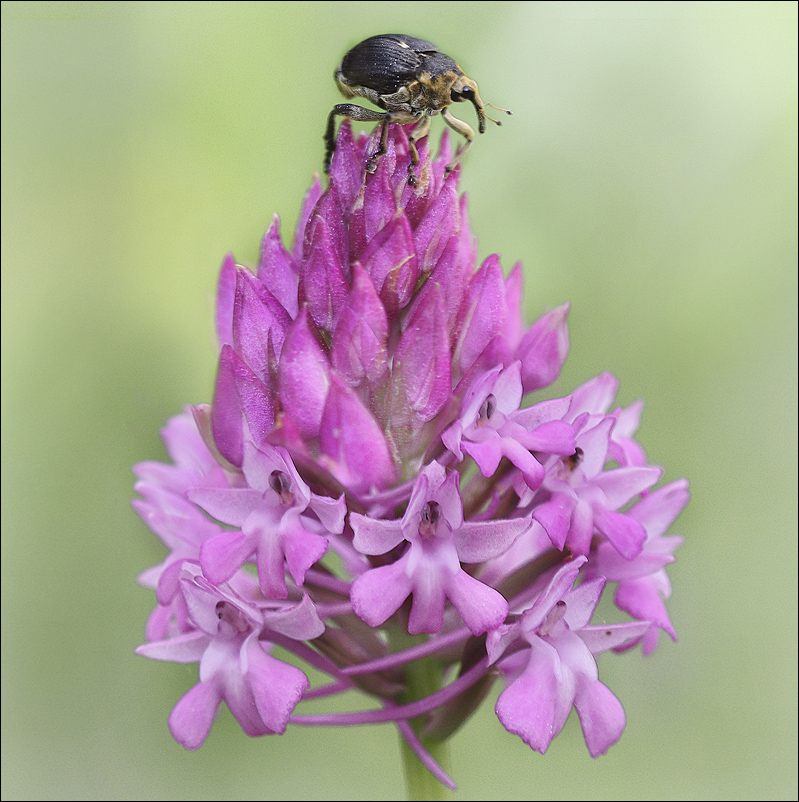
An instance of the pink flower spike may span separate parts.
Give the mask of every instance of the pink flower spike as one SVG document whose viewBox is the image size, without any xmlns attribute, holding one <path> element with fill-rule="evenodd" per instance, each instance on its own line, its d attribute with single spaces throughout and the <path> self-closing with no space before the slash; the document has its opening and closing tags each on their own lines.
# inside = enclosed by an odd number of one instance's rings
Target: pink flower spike
<svg viewBox="0 0 799 802">
<path fill-rule="evenodd" d="M 438 154 L 427 130 L 442 109 L 407 125 L 389 118 L 356 135 L 349 120 L 331 114 L 324 185 L 316 176 L 302 202 L 292 240 L 284 246 L 277 214 L 266 223 L 256 272 L 237 264 L 232 254 L 224 256 L 217 283 L 215 325 L 220 350 L 212 401 L 187 407 L 161 432 L 169 459 L 136 464 L 133 509 L 166 548 L 161 562 L 138 573 L 138 581 L 156 597 L 137 654 L 156 660 L 200 664 L 197 684 L 177 702 L 168 720 L 172 735 L 187 749 L 199 749 L 224 703 L 248 736 L 283 733 L 288 725 L 395 724 L 425 768 L 442 784 L 455 788 L 422 743 L 445 740 L 458 730 L 503 677 L 495 709 L 502 724 L 542 754 L 576 708 L 589 752 L 597 757 L 618 740 L 626 722 L 621 704 L 599 678 L 596 654 L 613 659 L 638 646 L 649 655 L 663 633 L 677 638 L 666 607 L 672 588 L 666 572 L 682 539 L 668 531 L 689 498 L 685 479 L 656 489 L 662 473 L 636 440 L 644 401 L 617 406 L 618 378 L 606 371 L 559 398 L 549 386 L 560 374 L 569 349 L 568 302 L 524 325 L 523 268 L 517 263 L 506 277 L 497 254 L 478 262 L 479 247 L 458 182 L 468 162 L 444 134 Z M 450 75 L 449 58 L 421 40 L 389 34 L 359 45 L 361 55 L 391 52 Z M 299 701 L 361 692 L 370 695 L 366 709 L 311 715 L 294 713 Z M 342 60 L 342 76 L 358 73 L 352 53 Z M 455 83 L 451 99 L 470 100 L 469 87 Z M 589 623 L 604 593 L 602 623 Z M 291 665 L 272 656 L 272 647 L 289 653 Z M 626 622 L 613 623 L 613 602 Z M 313 689 L 301 668 L 312 667 Z"/>
</svg>

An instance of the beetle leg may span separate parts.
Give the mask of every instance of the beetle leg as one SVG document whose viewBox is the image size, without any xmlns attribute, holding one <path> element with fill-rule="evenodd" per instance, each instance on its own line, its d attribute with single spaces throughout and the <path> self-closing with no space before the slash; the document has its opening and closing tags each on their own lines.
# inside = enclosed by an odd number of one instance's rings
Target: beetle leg
<svg viewBox="0 0 799 802">
<path fill-rule="evenodd" d="M 329 172 L 330 166 L 335 148 L 335 116 L 343 116 L 361 122 L 384 121 L 383 141 L 387 136 L 387 113 L 370 110 L 354 104 L 338 104 L 331 111 L 328 118 L 327 128 L 324 138 L 326 145 L 326 152 L 324 164 L 325 173 Z M 381 152 L 385 151 L 385 143 L 381 143 Z M 370 163 L 376 158 L 373 156 Z"/>
<path fill-rule="evenodd" d="M 448 173 L 455 169 L 472 144 L 475 134 L 471 126 L 465 122 L 451 115 L 448 109 L 442 110 L 442 116 L 448 126 L 461 135 L 466 139 L 466 144 L 461 148 L 459 147 L 452 161 L 446 166 L 446 172 Z"/>
<path fill-rule="evenodd" d="M 366 169 L 370 174 L 375 172 L 377 164 L 377 159 L 386 152 L 389 126 L 391 119 L 391 112 L 386 112 L 382 117 L 382 127 L 379 147 L 372 155 L 367 162 Z"/>
<path fill-rule="evenodd" d="M 373 174 L 376 169 L 378 158 L 386 152 L 387 148 L 389 128 L 390 123 L 395 122 L 401 124 L 405 124 L 416 119 L 415 115 L 409 117 L 408 113 L 404 111 L 389 111 L 380 115 L 378 119 L 382 119 L 382 125 L 379 148 L 372 155 L 367 162 L 366 171 Z M 411 144 L 411 153 L 416 155 L 416 159 L 418 162 L 418 155 Z"/>
<path fill-rule="evenodd" d="M 409 174 L 408 180 L 409 184 L 414 185 L 418 182 L 414 170 L 419 161 L 419 155 L 414 143 L 428 134 L 431 126 L 431 116 L 424 116 L 416 126 L 409 136 L 409 146 L 411 159 L 408 170 Z"/>
</svg>

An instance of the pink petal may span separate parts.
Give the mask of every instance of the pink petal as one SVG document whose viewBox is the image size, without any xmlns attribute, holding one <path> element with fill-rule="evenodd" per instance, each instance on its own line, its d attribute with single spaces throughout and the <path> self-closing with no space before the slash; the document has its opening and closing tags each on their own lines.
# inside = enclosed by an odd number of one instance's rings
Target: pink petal
<svg viewBox="0 0 799 802">
<path fill-rule="evenodd" d="M 637 621 L 625 623 L 601 626 L 587 626 L 580 629 L 579 636 L 594 655 L 608 650 L 623 648 L 640 640 L 650 628 L 650 621 Z"/>
<path fill-rule="evenodd" d="M 370 555 L 384 554 L 397 546 L 404 538 L 402 527 L 399 522 L 379 519 L 372 519 L 357 513 L 350 513 L 349 521 L 354 533 L 353 545 L 357 551 L 363 554 Z"/>
<path fill-rule="evenodd" d="M 446 589 L 447 569 L 436 557 L 428 558 L 426 554 L 422 559 L 417 562 L 411 578 L 413 598 L 407 631 L 411 634 L 435 634 L 441 631 L 443 623 L 443 616 L 446 600 Z M 418 558 L 419 546 L 411 548 L 410 556 Z"/>
<path fill-rule="evenodd" d="M 168 638 L 164 640 L 143 644 L 136 648 L 135 653 L 141 656 L 161 661 L 186 664 L 199 662 L 208 646 L 209 639 L 205 632 L 196 631 Z"/>
<path fill-rule="evenodd" d="M 534 430 L 543 424 L 552 421 L 562 421 L 569 412 L 571 403 L 570 396 L 546 401 L 516 411 L 512 416 L 512 420 L 530 431 Z"/>
<path fill-rule="evenodd" d="M 278 600 L 288 598 L 288 592 L 285 576 L 285 558 L 277 542 L 277 538 L 273 538 L 271 543 L 262 544 L 256 553 L 256 563 L 260 590 L 266 598 Z"/>
<path fill-rule="evenodd" d="M 614 599 L 617 606 L 638 620 L 650 621 L 656 626 L 668 633 L 671 638 L 676 641 L 676 634 L 661 596 L 655 584 L 648 578 L 642 578 L 637 580 L 624 581 L 618 585 Z"/>
<path fill-rule="evenodd" d="M 608 508 L 614 510 L 618 509 L 637 495 L 655 484 L 663 473 L 662 468 L 654 466 L 639 467 L 631 466 L 604 471 L 592 480 L 592 484 L 600 488 L 606 495 Z"/>
<path fill-rule="evenodd" d="M 522 620 L 526 631 L 535 631 L 541 625 L 548 614 L 557 603 L 563 599 L 572 587 L 576 579 L 580 569 L 587 561 L 586 556 L 579 556 L 574 559 L 561 565 L 549 582 L 546 588 L 536 599 L 532 606 L 526 611 Z"/>
<path fill-rule="evenodd" d="M 287 636 L 295 640 L 311 640 L 321 635 L 325 629 L 325 623 L 321 620 L 311 599 L 306 593 L 300 602 L 287 607 L 282 607 L 275 610 L 264 610 L 263 615 L 264 623 L 270 630 Z"/>
<path fill-rule="evenodd" d="M 286 311 L 264 286 L 250 271 L 243 268 L 237 268 L 237 279 L 234 303 L 233 331 L 234 345 L 237 354 L 241 356 L 262 382 L 269 386 L 291 319 Z"/>
<path fill-rule="evenodd" d="M 336 146 L 331 163 L 330 178 L 330 183 L 336 185 L 342 204 L 342 208 L 351 208 L 361 187 L 362 181 L 361 155 L 355 142 L 349 120 L 344 119 L 340 126 L 336 141 Z"/>
<path fill-rule="evenodd" d="M 412 590 L 411 582 L 405 571 L 407 555 L 393 564 L 369 570 L 356 579 L 352 584 L 350 597 L 355 613 L 371 627 L 379 626 L 398 610 Z"/>
<path fill-rule="evenodd" d="M 457 192 L 457 175 L 451 173 L 440 192 L 432 202 L 423 218 L 415 228 L 414 237 L 417 255 L 420 261 L 419 268 L 421 272 L 430 272 L 436 265 L 459 221 L 459 206 Z"/>
<path fill-rule="evenodd" d="M 462 570 L 446 583 L 446 594 L 472 633 L 478 636 L 498 627 L 505 619 L 508 613 L 508 603 L 499 592 L 477 580 Z"/>
<path fill-rule="evenodd" d="M 189 750 L 196 750 L 202 745 L 209 733 L 221 701 L 221 697 L 214 683 L 209 682 L 200 683 L 194 686 L 181 698 L 173 709 L 169 717 L 169 727 L 174 739 Z"/>
<path fill-rule="evenodd" d="M 309 439 L 318 436 L 325 402 L 330 382 L 330 367 L 326 356 L 310 328 L 307 310 L 303 308 L 289 330 L 283 347 L 279 369 L 279 381 L 282 406 L 304 438 Z"/>
<path fill-rule="evenodd" d="M 557 377 L 565 361 L 569 348 L 569 335 L 566 321 L 570 304 L 566 303 L 543 316 L 524 335 L 515 355 L 522 361 L 522 380 L 525 393 L 542 388 L 552 383 Z"/>
<path fill-rule="evenodd" d="M 283 544 L 287 565 L 292 578 L 298 586 L 303 584 L 307 570 L 323 556 L 327 549 L 328 543 L 327 539 L 319 535 L 299 530 L 283 536 Z"/>
<path fill-rule="evenodd" d="M 343 531 L 345 514 L 347 510 L 344 494 L 337 499 L 325 496 L 313 495 L 309 503 L 310 508 L 316 515 L 327 532 L 334 534 L 338 534 Z"/>
<path fill-rule="evenodd" d="M 569 530 L 571 515 L 574 505 L 574 500 L 562 494 L 554 494 L 551 500 L 536 507 L 533 511 L 533 518 L 539 522 L 546 531 L 554 546 L 560 550 L 564 548 Z"/>
<path fill-rule="evenodd" d="M 303 257 L 304 241 L 303 233 L 308 226 L 309 221 L 318 202 L 322 194 L 322 188 L 318 176 L 315 176 L 311 186 L 306 193 L 303 202 L 295 231 L 294 242 L 292 250 L 292 255 L 296 262 L 301 261 Z"/>
<path fill-rule="evenodd" d="M 586 581 L 566 595 L 567 609 L 565 620 L 570 630 L 574 631 L 580 629 L 588 624 L 598 603 L 605 585 L 604 576 L 593 580 Z"/>
<path fill-rule="evenodd" d="M 384 431 L 353 390 L 332 373 L 329 393 L 323 412 L 320 429 L 322 453 L 332 462 L 331 471 L 342 483 L 357 493 L 367 491 L 372 488 L 383 489 L 396 481 L 396 472 Z"/>
<path fill-rule="evenodd" d="M 348 295 L 348 283 L 343 271 L 339 256 L 333 244 L 328 226 L 323 216 L 319 215 L 315 217 L 310 241 L 307 245 L 303 262 L 300 269 L 299 296 L 300 303 L 306 304 L 313 322 L 321 329 L 332 331 L 334 322 Z"/>
<path fill-rule="evenodd" d="M 483 476 L 489 477 L 494 474 L 504 453 L 504 444 L 496 430 L 485 427 L 485 438 L 480 441 L 468 440 L 462 440 L 460 445 L 463 451 L 470 455 L 478 466 Z"/>
<path fill-rule="evenodd" d="M 665 533 L 688 502 L 690 497 L 688 490 L 688 483 L 686 479 L 679 479 L 652 492 L 638 502 L 627 513 L 646 528 L 649 539 L 659 538 Z"/>
<path fill-rule="evenodd" d="M 371 278 L 357 263 L 353 269 L 353 285 L 337 323 L 332 342 L 330 358 L 333 366 L 347 381 L 352 387 L 358 387 L 364 379 L 372 383 L 379 381 L 388 371 L 387 341 L 388 325 L 385 309 L 378 296 Z"/>
<path fill-rule="evenodd" d="M 595 524 L 595 511 L 583 498 L 578 498 L 572 512 L 568 537 L 566 543 L 574 553 L 587 555 L 590 550 Z"/>
<path fill-rule="evenodd" d="M 466 522 L 452 533 L 461 562 L 470 563 L 477 563 L 492 559 L 505 552 L 517 538 L 531 527 L 532 523 L 530 518 L 508 519 Z"/>
<path fill-rule="evenodd" d="M 606 536 L 615 548 L 627 559 L 632 559 L 640 554 L 646 538 L 646 532 L 643 526 L 629 516 L 624 514 L 595 507 L 594 512 L 594 524 L 599 532 Z"/>
<path fill-rule="evenodd" d="M 263 238 L 259 263 L 257 273 L 258 278 L 289 314 L 292 319 L 296 317 L 298 310 L 298 300 L 297 296 L 298 282 L 298 271 L 297 266 L 293 259 L 284 248 L 280 233 L 280 221 L 278 215 L 274 215 L 272 223 Z"/>
<path fill-rule="evenodd" d="M 502 692 L 496 702 L 495 711 L 500 721 L 509 732 L 518 736 L 533 749 L 543 754 L 560 729 L 557 725 L 557 701 L 561 692 L 556 677 L 556 668 L 557 656 L 554 649 L 532 649 L 528 665 L 509 687 Z"/>
<path fill-rule="evenodd" d="M 543 466 L 531 453 L 525 445 L 509 437 L 503 437 L 502 442 L 503 454 L 521 471 L 526 484 L 530 489 L 535 490 L 539 488 L 544 480 L 546 472 Z"/>
<path fill-rule="evenodd" d="M 488 257 L 469 283 L 458 323 L 460 334 L 455 350 L 455 356 L 461 373 L 466 373 L 477 360 L 492 340 L 503 332 L 507 315 L 504 278 L 498 256 L 494 255 Z M 522 384 L 519 380 L 519 392 Z"/>
<path fill-rule="evenodd" d="M 384 226 L 368 244 L 360 257 L 361 263 L 372 279 L 389 319 L 395 319 L 400 309 L 408 304 L 418 278 L 418 263 L 413 241 L 413 233 L 405 214 L 400 212 Z"/>
<path fill-rule="evenodd" d="M 526 434 L 523 438 L 519 438 L 526 448 L 532 451 L 568 456 L 575 453 L 575 438 L 573 426 L 561 420 L 554 420 L 542 424 Z"/>
<path fill-rule="evenodd" d="M 570 420 L 574 420 L 578 414 L 585 412 L 592 414 L 606 414 L 616 395 L 619 383 L 615 376 L 608 371 L 591 379 L 578 387 L 572 394 L 573 401 L 570 411 Z"/>
<path fill-rule="evenodd" d="M 256 635 L 250 635 L 244 645 L 242 651 L 246 658 L 244 675 L 250 686 L 258 713 L 271 733 L 281 733 L 285 732 L 290 716 L 303 693 L 310 685 L 309 680 L 300 669 L 278 660 L 265 652 Z"/>
<path fill-rule="evenodd" d="M 235 260 L 232 254 L 228 252 L 221 267 L 217 285 L 216 310 L 216 330 L 219 346 L 232 345 L 233 341 L 232 327 L 233 321 L 233 308 L 236 283 L 236 269 Z"/>
<path fill-rule="evenodd" d="M 625 714 L 621 704 L 611 691 L 598 680 L 592 682 L 578 675 L 574 705 L 578 714 L 589 753 L 595 758 L 607 752 L 608 748 L 618 741 L 625 727 Z"/>
<path fill-rule="evenodd" d="M 258 491 L 251 488 L 234 488 L 194 487 L 187 492 L 188 498 L 199 507 L 216 519 L 232 526 L 243 526 L 248 516 L 262 504 L 262 494 Z"/>
<path fill-rule="evenodd" d="M 274 426 L 275 407 L 272 393 L 230 345 L 224 345 L 220 354 L 211 415 L 211 423 L 214 441 L 222 456 L 234 465 L 240 466 L 242 461 L 242 445 L 245 438 L 252 438 L 258 442 L 262 441 Z"/>
<path fill-rule="evenodd" d="M 425 293 L 425 301 L 417 306 L 410 318 L 397 346 L 394 359 L 394 379 L 396 388 L 419 419 L 423 422 L 430 420 L 441 410 L 450 397 L 452 391 L 450 342 L 440 287 L 428 284 L 431 289 Z"/>
<path fill-rule="evenodd" d="M 240 531 L 226 531 L 209 539 L 203 543 L 200 552 L 200 562 L 203 572 L 210 582 L 217 584 L 227 581 L 237 571 L 241 568 L 254 552 L 255 544 L 253 540 L 247 537 Z"/>
</svg>

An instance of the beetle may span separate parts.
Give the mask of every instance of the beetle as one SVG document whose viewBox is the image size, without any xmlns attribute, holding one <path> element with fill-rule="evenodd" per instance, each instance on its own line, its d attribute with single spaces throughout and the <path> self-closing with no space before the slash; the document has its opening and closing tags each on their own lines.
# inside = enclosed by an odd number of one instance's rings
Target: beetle
<svg viewBox="0 0 799 802">
<path fill-rule="evenodd" d="M 458 149 L 452 162 L 446 166 L 447 172 L 453 171 L 470 147 L 475 135 L 471 126 L 451 114 L 448 107 L 454 102 L 470 101 L 477 111 L 479 133 L 485 133 L 486 118 L 500 126 L 501 123 L 485 114 L 484 107 L 489 106 L 509 114 L 513 113 L 482 101 L 476 83 L 466 75 L 455 61 L 430 42 L 402 34 L 382 34 L 366 39 L 347 52 L 334 74 L 336 84 L 345 98 L 364 97 L 384 111 L 376 111 L 351 103 L 338 104 L 330 111 L 325 136 L 326 150 L 324 168 L 328 173 L 335 148 L 335 117 L 340 116 L 363 122 L 382 122 L 382 128 L 379 147 L 366 163 L 368 172 L 375 172 L 378 158 L 386 151 L 389 123 L 418 123 L 409 137 L 411 161 L 409 168 L 409 183 L 416 184 L 414 169 L 419 160 L 415 143 L 429 132 L 432 116 L 440 113 L 446 124 L 466 139 L 466 145 Z"/>
</svg>

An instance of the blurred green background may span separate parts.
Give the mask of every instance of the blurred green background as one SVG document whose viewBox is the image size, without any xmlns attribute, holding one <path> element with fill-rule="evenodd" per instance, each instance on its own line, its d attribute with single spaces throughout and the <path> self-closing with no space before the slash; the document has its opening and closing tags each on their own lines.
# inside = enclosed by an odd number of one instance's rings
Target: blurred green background
<svg viewBox="0 0 799 802">
<path fill-rule="evenodd" d="M 331 74 L 346 49 L 375 33 L 402 32 L 433 40 L 479 82 L 483 98 L 516 111 L 499 130 L 492 126 L 467 156 L 463 179 L 482 257 L 499 251 L 507 271 L 519 259 L 525 264 L 527 321 L 570 299 L 572 351 L 556 390 L 564 392 L 605 369 L 621 378 L 620 402 L 647 401 L 640 437 L 652 461 L 666 466 L 665 480 L 688 476 L 694 498 L 673 529 L 687 538 L 670 573 L 675 591 L 669 607 L 680 641 L 664 641 L 652 657 L 601 658 L 600 675 L 626 706 L 628 730 L 604 758 L 589 758 L 575 716 L 543 757 L 500 726 L 489 701 L 453 740 L 453 770 L 461 799 L 760 799 L 797 797 L 797 251 L 797 4 L 792 2 L 684 3 L 461 2 L 77 3 L 3 2 L 2 10 L 2 799 L 399 799 L 404 795 L 396 732 L 389 726 L 340 730 L 291 727 L 283 737 L 247 739 L 226 711 L 199 753 L 187 753 L 170 738 L 165 721 L 174 703 L 196 680 L 196 667 L 155 663 L 134 656 L 154 596 L 134 583 L 138 572 L 163 558 L 162 547 L 131 512 L 132 462 L 164 457 L 157 430 L 185 404 L 209 401 L 216 363 L 212 310 L 216 273 L 226 251 L 252 265 L 273 212 L 280 213 L 288 238 L 313 173 L 321 168 L 325 115 L 339 99 Z"/>
</svg>

